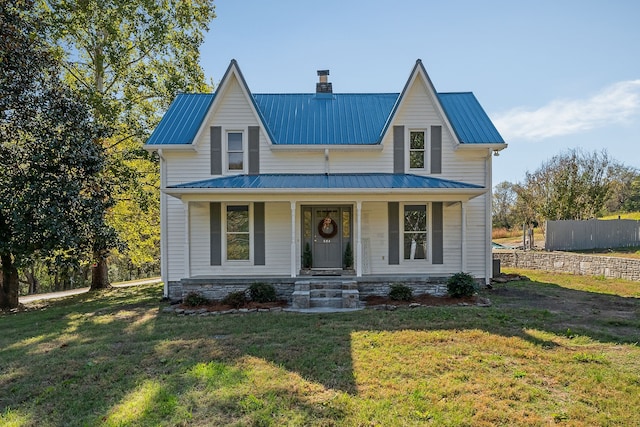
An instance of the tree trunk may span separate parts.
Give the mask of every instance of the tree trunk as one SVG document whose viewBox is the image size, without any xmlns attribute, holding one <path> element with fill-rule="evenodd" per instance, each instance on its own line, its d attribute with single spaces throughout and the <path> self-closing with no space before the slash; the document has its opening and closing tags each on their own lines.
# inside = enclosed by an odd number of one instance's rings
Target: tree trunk
<svg viewBox="0 0 640 427">
<path fill-rule="evenodd" d="M 0 256 L 2 264 L 2 284 L 0 287 L 0 309 L 12 309 L 18 307 L 18 298 L 19 278 L 17 269 L 13 263 L 12 256 L 9 254 L 4 254 Z"/>
<path fill-rule="evenodd" d="M 92 277 L 90 290 L 108 289 L 110 285 L 108 278 L 108 272 L 107 259 L 109 252 L 105 250 L 103 251 L 98 251 L 94 252 L 94 263 L 92 269 Z"/>
</svg>

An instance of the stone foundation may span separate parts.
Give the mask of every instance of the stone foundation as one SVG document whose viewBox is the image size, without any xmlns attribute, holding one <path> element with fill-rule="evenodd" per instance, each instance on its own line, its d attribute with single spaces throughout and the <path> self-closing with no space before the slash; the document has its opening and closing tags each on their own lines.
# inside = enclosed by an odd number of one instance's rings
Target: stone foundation
<svg viewBox="0 0 640 427">
<path fill-rule="evenodd" d="M 288 277 L 278 278 L 226 278 L 196 278 L 184 279 L 179 282 L 169 282 L 169 298 L 173 300 L 179 300 L 191 292 L 196 292 L 209 300 L 222 300 L 228 293 L 247 290 L 252 283 L 259 282 L 272 284 L 276 290 L 277 298 L 292 302 L 296 282 L 305 279 Z M 321 279 L 327 281 L 348 281 L 353 282 L 353 290 L 358 290 L 359 300 L 363 300 L 370 296 L 388 296 L 391 284 L 400 283 L 410 287 L 415 295 L 428 294 L 436 296 L 443 296 L 447 294 L 446 277 L 406 276 L 387 276 L 353 277 L 344 276 L 340 277 Z M 353 299 L 348 291 L 347 299 Z M 477 279 L 479 283 L 484 283 L 483 279 Z"/>
</svg>

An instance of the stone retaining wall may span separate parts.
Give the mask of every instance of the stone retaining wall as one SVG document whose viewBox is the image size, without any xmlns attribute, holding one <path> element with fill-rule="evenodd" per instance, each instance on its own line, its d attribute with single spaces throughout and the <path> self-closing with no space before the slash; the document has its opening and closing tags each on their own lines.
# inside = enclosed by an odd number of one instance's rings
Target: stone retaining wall
<svg viewBox="0 0 640 427">
<path fill-rule="evenodd" d="M 620 278 L 629 280 L 640 281 L 640 260 L 636 259 L 589 255 L 561 252 L 515 251 L 493 251 L 493 259 L 499 259 L 502 267 L 508 267 L 570 273 L 580 275 L 604 276 L 610 278 Z"/>
</svg>

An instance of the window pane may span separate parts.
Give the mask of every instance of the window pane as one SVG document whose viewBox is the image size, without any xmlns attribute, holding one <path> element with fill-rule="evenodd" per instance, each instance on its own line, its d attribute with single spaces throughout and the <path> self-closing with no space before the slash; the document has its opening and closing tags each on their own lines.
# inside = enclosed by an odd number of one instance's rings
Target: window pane
<svg viewBox="0 0 640 427">
<path fill-rule="evenodd" d="M 227 260 L 249 260 L 249 234 L 227 234 Z"/>
<path fill-rule="evenodd" d="M 415 169 L 423 169 L 424 167 L 424 151 L 411 151 L 410 154 L 410 168 Z"/>
<path fill-rule="evenodd" d="M 227 206 L 227 232 L 249 232 L 249 217 L 248 206 Z"/>
<path fill-rule="evenodd" d="M 231 170 L 242 170 L 243 168 L 243 153 L 229 153 L 229 162 L 228 169 Z"/>
<path fill-rule="evenodd" d="M 350 237 L 350 212 L 346 210 L 342 212 L 343 219 L 342 217 L 342 223 L 343 237 L 346 238 Z"/>
<path fill-rule="evenodd" d="M 426 233 L 405 233 L 404 238 L 404 259 L 426 259 Z"/>
<path fill-rule="evenodd" d="M 310 208 L 304 208 L 303 215 L 303 229 L 304 237 L 308 239 L 310 239 L 312 234 L 312 223 L 311 225 L 312 217 L 312 213 Z"/>
<path fill-rule="evenodd" d="M 422 205 L 405 205 L 404 226 L 404 230 L 407 232 L 426 231 L 426 206 Z"/>
<path fill-rule="evenodd" d="M 424 140 L 425 142 L 424 136 L 424 132 L 411 132 L 410 135 L 410 148 L 413 149 L 424 149 L 425 147 Z"/>
<path fill-rule="evenodd" d="M 243 150 L 242 141 L 242 133 L 229 133 L 227 134 L 228 142 L 228 151 L 241 151 Z"/>
</svg>

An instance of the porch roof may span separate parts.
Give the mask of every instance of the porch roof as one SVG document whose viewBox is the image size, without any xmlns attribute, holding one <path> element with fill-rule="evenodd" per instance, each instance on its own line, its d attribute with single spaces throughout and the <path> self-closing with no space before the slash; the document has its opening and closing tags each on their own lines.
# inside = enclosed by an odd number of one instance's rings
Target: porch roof
<svg viewBox="0 0 640 427">
<path fill-rule="evenodd" d="M 170 189 L 227 189 L 250 190 L 285 189 L 324 189 L 328 190 L 349 189 L 386 189 L 420 189 L 483 190 L 483 186 L 428 176 L 421 176 L 412 174 L 375 173 L 331 174 L 281 174 L 237 175 L 225 176 L 171 186 L 166 187 Z"/>
</svg>

